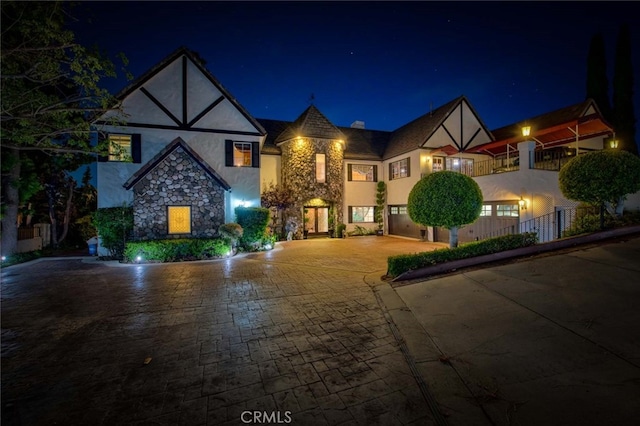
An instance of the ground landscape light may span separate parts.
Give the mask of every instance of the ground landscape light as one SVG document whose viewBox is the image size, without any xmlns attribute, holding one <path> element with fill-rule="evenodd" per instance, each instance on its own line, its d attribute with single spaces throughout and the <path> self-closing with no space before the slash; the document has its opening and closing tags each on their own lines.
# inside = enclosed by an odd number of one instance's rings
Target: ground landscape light
<svg viewBox="0 0 640 426">
<path fill-rule="evenodd" d="M 139 262 L 142 260 L 142 256 L 138 255 L 136 258 L 136 261 Z"/>
</svg>

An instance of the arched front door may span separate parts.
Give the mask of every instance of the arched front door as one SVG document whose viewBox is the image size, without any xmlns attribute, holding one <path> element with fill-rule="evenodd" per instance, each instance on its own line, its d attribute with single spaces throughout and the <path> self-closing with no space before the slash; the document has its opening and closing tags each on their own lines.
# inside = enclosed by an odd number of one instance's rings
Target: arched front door
<svg viewBox="0 0 640 426">
<path fill-rule="evenodd" d="M 305 216 L 305 229 L 308 233 L 309 236 L 315 236 L 328 235 L 329 228 L 328 230 L 329 207 L 325 206 L 304 206 Z"/>
</svg>

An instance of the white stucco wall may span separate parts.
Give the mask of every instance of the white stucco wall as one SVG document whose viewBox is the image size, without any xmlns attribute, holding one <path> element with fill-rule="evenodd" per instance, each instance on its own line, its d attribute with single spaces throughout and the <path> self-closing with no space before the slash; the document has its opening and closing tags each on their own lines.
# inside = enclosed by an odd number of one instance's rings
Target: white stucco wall
<svg viewBox="0 0 640 426">
<path fill-rule="evenodd" d="M 278 185 L 282 182 L 281 175 L 281 155 L 261 155 L 261 161 L 260 180 L 261 190 L 268 186 L 272 181 L 274 185 Z"/>
<path fill-rule="evenodd" d="M 421 179 L 420 156 L 426 151 L 420 150 L 415 150 L 408 153 L 394 157 L 383 162 L 383 167 L 385 179 L 387 183 L 387 205 L 403 205 L 407 203 L 408 196 L 412 188 Z M 410 176 L 406 178 L 402 178 L 393 180 L 389 180 L 389 164 L 408 157 L 410 160 Z"/>
<path fill-rule="evenodd" d="M 344 217 L 344 222 L 347 226 L 347 231 L 351 231 L 355 229 L 355 225 L 359 225 L 369 229 L 377 229 L 377 223 L 357 223 L 359 224 L 348 223 L 348 206 L 358 206 L 362 207 L 371 206 L 376 206 L 376 202 L 377 182 L 352 181 L 348 181 L 348 164 L 356 164 L 377 165 L 377 177 L 378 181 L 384 181 L 388 171 L 384 169 L 382 162 L 378 161 L 350 160 L 344 160 L 344 203 L 343 207 Z"/>
</svg>

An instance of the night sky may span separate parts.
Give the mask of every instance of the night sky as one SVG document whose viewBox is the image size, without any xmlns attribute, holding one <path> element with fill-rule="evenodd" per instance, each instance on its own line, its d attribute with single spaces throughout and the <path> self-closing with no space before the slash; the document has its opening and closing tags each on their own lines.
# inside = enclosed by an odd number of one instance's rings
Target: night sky
<svg viewBox="0 0 640 426">
<path fill-rule="evenodd" d="M 612 80 L 616 41 L 621 23 L 627 22 L 631 28 L 635 82 L 635 113 L 640 116 L 640 20 L 636 2 L 265 2 L 150 2 L 85 2 L 73 13 L 81 20 L 72 27 L 82 45 L 96 44 L 111 54 L 121 51 L 130 59 L 129 70 L 136 78 L 179 47 L 185 46 L 199 53 L 214 76 L 256 118 L 294 120 L 308 106 L 312 93 L 315 105 L 336 125 L 348 126 L 355 120 L 364 121 L 368 129 L 393 130 L 461 95 L 466 95 L 488 127 L 492 129 L 584 100 L 587 55 L 592 35 L 601 31 L 605 38 L 609 81 Z M 106 87 L 115 93 L 124 87 L 127 81 L 111 81 Z"/>
</svg>

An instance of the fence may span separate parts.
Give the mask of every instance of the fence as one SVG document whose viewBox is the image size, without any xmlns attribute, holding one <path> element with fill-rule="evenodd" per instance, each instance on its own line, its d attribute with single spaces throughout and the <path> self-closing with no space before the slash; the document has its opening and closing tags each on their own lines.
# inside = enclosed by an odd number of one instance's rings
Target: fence
<svg viewBox="0 0 640 426">
<path fill-rule="evenodd" d="M 508 157 L 505 154 L 488 160 L 480 161 L 475 161 L 473 165 L 473 172 L 470 177 L 475 177 L 499 173 L 515 171 L 519 170 L 519 157 L 517 151 Z"/>
<path fill-rule="evenodd" d="M 534 151 L 534 161 L 533 168 L 540 170 L 559 171 L 562 167 L 565 164 L 574 157 L 571 150 L 562 151 L 550 149 L 548 150 Z"/>
<path fill-rule="evenodd" d="M 32 239 L 37 237 L 41 237 L 41 228 L 37 227 L 19 227 L 18 230 L 18 235 L 17 239 L 20 240 L 25 240 Z"/>
<path fill-rule="evenodd" d="M 538 242 L 544 242 L 551 241 L 565 236 L 573 232 L 578 233 L 582 231 L 586 232 L 599 230 L 604 228 L 604 210 L 593 207 L 579 207 L 575 208 L 558 209 L 554 212 L 521 222 L 517 225 L 513 225 L 508 227 L 499 229 L 483 235 L 476 239 L 479 240 L 506 235 L 529 232 L 535 232 L 538 236 Z"/>
</svg>

